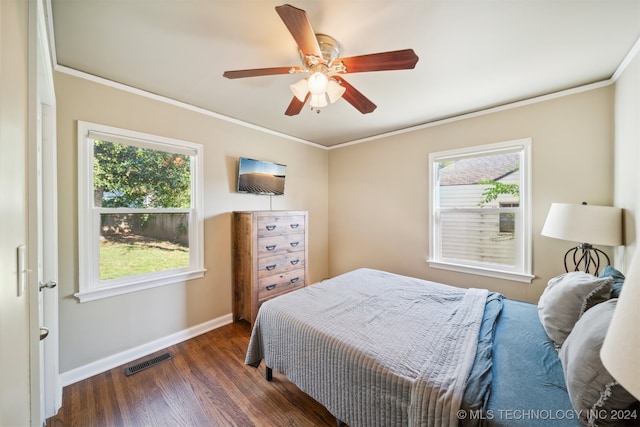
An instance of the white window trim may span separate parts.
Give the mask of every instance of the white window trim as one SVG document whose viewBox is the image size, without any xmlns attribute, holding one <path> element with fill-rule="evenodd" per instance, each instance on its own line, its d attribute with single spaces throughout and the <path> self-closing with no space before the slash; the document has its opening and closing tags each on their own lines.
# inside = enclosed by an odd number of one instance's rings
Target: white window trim
<svg viewBox="0 0 640 427">
<path fill-rule="evenodd" d="M 78 228 L 79 292 L 73 294 L 81 303 L 182 282 L 202 277 L 206 271 L 204 267 L 203 215 L 203 146 L 199 144 L 82 121 L 78 121 Z M 181 268 L 111 280 L 106 283 L 101 283 L 98 278 L 99 250 L 97 239 L 100 224 L 99 217 L 93 206 L 93 139 L 105 139 L 111 142 L 120 142 L 145 148 L 165 148 L 170 147 L 172 152 L 192 155 L 192 209 L 175 209 L 176 213 L 190 211 L 189 236 L 190 263 L 189 267 Z M 148 213 L 152 209 L 141 209 Z M 163 208 L 162 212 L 170 211 Z"/>
<path fill-rule="evenodd" d="M 430 267 L 447 270 L 527 283 L 531 283 L 535 276 L 531 273 L 532 257 L 532 234 L 531 177 L 531 138 L 522 139 L 429 154 L 429 174 L 430 178 L 429 189 L 430 210 L 429 219 L 429 257 L 427 261 Z M 517 246 L 517 265 L 513 268 L 495 265 L 495 268 L 488 264 L 461 263 L 444 260 L 440 257 L 439 237 L 435 231 L 438 201 L 437 170 L 434 166 L 436 162 L 452 159 L 459 159 L 489 154 L 496 154 L 506 151 L 512 151 L 519 148 L 523 151 L 523 167 L 521 173 L 520 200 L 523 224 L 516 227 L 517 233 L 522 234 L 522 245 Z"/>
</svg>

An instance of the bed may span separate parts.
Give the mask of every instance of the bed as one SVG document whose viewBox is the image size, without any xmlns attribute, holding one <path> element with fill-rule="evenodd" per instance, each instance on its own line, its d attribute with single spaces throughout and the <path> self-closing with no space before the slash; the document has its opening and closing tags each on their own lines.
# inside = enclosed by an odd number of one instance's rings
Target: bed
<svg viewBox="0 0 640 427">
<path fill-rule="evenodd" d="M 377 270 L 362 268 L 270 300 L 262 305 L 253 328 L 245 363 L 257 368 L 264 359 L 268 380 L 274 371 L 283 374 L 293 383 L 327 408 L 340 422 L 352 426 L 534 426 L 538 425 L 579 426 L 585 415 L 576 410 L 567 391 L 564 368 L 554 342 L 543 325 L 539 306 L 506 299 L 500 294 L 481 289 L 463 289 Z M 609 292 L 602 299 L 610 298 L 611 280 L 607 279 Z"/>
</svg>

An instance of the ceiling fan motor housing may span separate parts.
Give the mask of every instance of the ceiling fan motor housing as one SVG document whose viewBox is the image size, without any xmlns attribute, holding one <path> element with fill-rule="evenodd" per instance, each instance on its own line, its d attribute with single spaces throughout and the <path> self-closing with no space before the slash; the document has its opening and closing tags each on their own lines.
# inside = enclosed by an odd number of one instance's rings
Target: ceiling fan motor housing
<svg viewBox="0 0 640 427">
<path fill-rule="evenodd" d="M 306 55 L 301 51 L 299 51 L 301 57 L 304 65 L 308 68 L 310 68 L 319 63 L 323 63 L 330 67 L 331 67 L 333 61 L 339 58 L 342 48 L 339 42 L 332 37 L 325 34 L 315 34 L 320 50 L 322 54 L 322 58 L 317 58 L 312 55 Z"/>
<path fill-rule="evenodd" d="M 333 61 L 340 57 L 340 55 L 342 48 L 338 41 L 330 36 L 323 34 L 316 34 L 316 38 L 320 47 L 323 57 L 329 67 Z"/>
</svg>

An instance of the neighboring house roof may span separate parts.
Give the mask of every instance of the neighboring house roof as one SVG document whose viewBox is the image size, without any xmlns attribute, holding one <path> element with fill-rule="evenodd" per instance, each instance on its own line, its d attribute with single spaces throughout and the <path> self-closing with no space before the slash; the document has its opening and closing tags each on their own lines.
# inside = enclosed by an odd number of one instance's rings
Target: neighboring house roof
<svg viewBox="0 0 640 427">
<path fill-rule="evenodd" d="M 467 185 L 476 184 L 481 180 L 492 180 L 496 181 L 513 172 L 519 169 L 519 153 L 510 153 L 508 154 L 502 154 L 468 158 L 459 160 L 450 165 L 442 168 L 439 172 L 440 186 L 455 185 Z"/>
</svg>

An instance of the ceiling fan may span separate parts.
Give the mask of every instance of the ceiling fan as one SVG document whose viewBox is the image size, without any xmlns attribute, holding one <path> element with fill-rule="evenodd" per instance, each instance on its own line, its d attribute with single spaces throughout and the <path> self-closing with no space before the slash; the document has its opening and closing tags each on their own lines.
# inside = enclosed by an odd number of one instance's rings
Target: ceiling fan
<svg viewBox="0 0 640 427">
<path fill-rule="evenodd" d="M 227 71 L 223 73 L 224 77 L 231 79 L 282 74 L 307 73 L 307 77 L 290 86 L 294 96 L 285 113 L 289 117 L 300 113 L 306 101 L 310 98 L 310 106 L 318 112 L 320 108 L 334 102 L 342 97 L 364 115 L 372 112 L 378 107 L 360 92 L 344 80 L 342 74 L 362 72 L 413 69 L 419 59 L 412 49 L 383 52 L 344 58 L 340 57 L 341 46 L 336 40 L 326 34 L 315 34 L 305 11 L 287 4 L 275 7 L 277 12 L 298 45 L 303 66 L 278 67 Z"/>
</svg>

